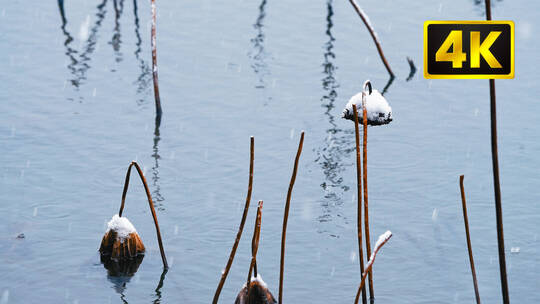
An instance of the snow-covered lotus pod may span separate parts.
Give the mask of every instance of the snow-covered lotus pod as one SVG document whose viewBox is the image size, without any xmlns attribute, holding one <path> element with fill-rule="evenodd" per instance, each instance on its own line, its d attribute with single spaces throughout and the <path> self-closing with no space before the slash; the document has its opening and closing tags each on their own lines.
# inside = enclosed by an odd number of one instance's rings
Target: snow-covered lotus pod
<svg viewBox="0 0 540 304">
<path fill-rule="evenodd" d="M 235 301 L 235 304 L 273 304 L 277 303 L 277 302 L 272 294 L 269 290 L 266 283 L 261 278 L 259 273 L 256 278 L 251 276 L 249 291 L 248 295 L 248 290 L 246 282 L 243 287 L 240 291 Z"/>
<path fill-rule="evenodd" d="M 145 254 L 145 248 L 136 230 L 130 221 L 125 217 L 121 217 L 116 213 L 108 223 L 108 227 L 102 240 L 99 251 L 102 257 L 102 261 L 107 259 L 117 261 L 134 259 Z"/>
<path fill-rule="evenodd" d="M 384 97 L 378 90 L 372 89 L 370 81 L 368 79 L 364 84 L 363 91 L 351 97 L 344 110 L 342 116 L 344 118 L 354 121 L 353 104 L 356 105 L 358 113 L 359 124 L 362 124 L 363 118 L 363 109 L 362 105 L 364 95 L 367 115 L 367 125 L 381 125 L 390 123 L 393 120 L 392 115 L 392 110 L 386 99 Z"/>
</svg>

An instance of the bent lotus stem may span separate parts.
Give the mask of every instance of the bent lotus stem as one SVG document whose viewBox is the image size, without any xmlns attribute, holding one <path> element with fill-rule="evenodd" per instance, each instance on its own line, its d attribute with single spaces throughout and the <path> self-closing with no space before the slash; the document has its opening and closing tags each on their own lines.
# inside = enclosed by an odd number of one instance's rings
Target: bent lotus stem
<svg viewBox="0 0 540 304">
<path fill-rule="evenodd" d="M 258 204 L 254 232 L 252 240 L 252 257 L 248 273 L 247 284 L 247 294 L 249 295 L 250 284 L 251 280 L 252 272 L 253 271 L 255 279 L 257 276 L 256 257 L 258 250 L 260 234 L 261 225 L 262 217 L 262 212 L 263 202 L 262 200 L 258 202 Z"/>
<path fill-rule="evenodd" d="M 144 186 L 147 197 L 154 222 L 161 256 L 164 268 L 168 270 L 168 265 L 165 254 L 163 246 L 161 237 L 160 230 L 156 214 L 150 191 L 143 173 L 139 165 L 134 161 L 132 161 L 128 168 L 127 172 L 123 191 L 121 204 L 119 212 L 119 216 L 121 217 L 123 212 L 126 197 L 129 185 L 131 169 L 134 165 L 138 173 Z"/>
<path fill-rule="evenodd" d="M 470 236 L 467 211 L 466 200 L 464 186 L 464 175 L 461 175 L 459 180 L 463 211 L 463 215 L 466 235 L 468 251 L 471 269 L 472 274 L 476 300 L 477 304 L 481 304 L 477 280 L 471 243 Z"/>
<path fill-rule="evenodd" d="M 369 258 L 371 254 L 370 235 L 369 227 L 368 194 L 367 166 L 367 139 L 368 133 L 367 120 L 366 97 L 366 89 L 368 89 L 370 95 L 372 91 L 371 83 L 368 79 L 364 84 L 362 97 L 363 119 L 363 186 L 364 212 L 364 228 L 365 232 L 366 254 Z M 374 300 L 374 290 L 373 285 L 372 270 L 370 270 L 368 283 L 370 299 Z"/>
<path fill-rule="evenodd" d="M 362 274 L 364 271 L 363 251 L 362 244 L 362 229 L 361 225 L 362 217 L 362 189 L 361 168 L 361 164 L 359 130 L 359 123 L 357 107 L 353 103 L 353 109 L 355 125 L 356 156 L 357 172 L 357 233 L 358 241 L 359 255 L 360 273 Z M 362 303 L 367 304 L 367 300 L 365 287 L 363 287 L 362 292 Z M 363 90 L 362 94 L 364 97 L 365 91 Z"/>
<path fill-rule="evenodd" d="M 357 13 L 360 17 L 367 28 L 375 44 L 381 59 L 391 77 L 394 78 L 395 76 L 390 67 L 385 57 L 377 35 L 372 26 L 369 20 L 369 18 L 356 2 L 355 0 L 349 0 L 349 1 L 352 5 Z"/>
<path fill-rule="evenodd" d="M 358 304 L 360 292 L 365 285 L 365 281 L 369 271 L 371 270 L 377 254 L 384 244 L 392 237 L 392 232 L 388 231 L 381 236 L 380 235 L 374 250 L 370 257 L 370 258 L 366 266 L 366 270 L 364 272 L 362 276 L 361 282 L 358 288 L 355 299 L 355 304 Z"/>
<path fill-rule="evenodd" d="M 233 262 L 236 251 L 240 241 L 247 216 L 249 208 L 251 198 L 253 179 L 254 157 L 254 138 L 253 135 L 250 139 L 250 161 L 249 174 L 248 189 L 243 213 L 242 217 L 235 241 L 232 248 L 227 264 L 223 272 L 219 283 L 213 298 L 213 304 L 217 304 L 218 302 L 219 296 L 227 277 Z"/>
<path fill-rule="evenodd" d="M 280 269 L 279 290 L 279 297 L 278 303 L 282 304 L 283 284 L 284 266 L 286 233 L 290 203 L 292 195 L 292 191 L 294 186 L 295 181 L 300 157 L 302 151 L 304 138 L 304 131 L 302 131 L 297 152 L 295 159 L 294 167 L 289 186 L 286 201 L 284 213 L 282 232 L 281 245 Z"/>
</svg>

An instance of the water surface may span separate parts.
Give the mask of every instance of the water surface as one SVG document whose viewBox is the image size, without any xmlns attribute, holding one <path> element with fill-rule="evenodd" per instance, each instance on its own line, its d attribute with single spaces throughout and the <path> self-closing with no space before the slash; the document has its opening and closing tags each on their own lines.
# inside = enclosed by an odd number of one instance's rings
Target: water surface
<svg viewBox="0 0 540 304">
<path fill-rule="evenodd" d="M 255 167 L 253 201 L 265 200 L 258 268 L 272 291 L 277 295 L 281 225 L 284 203 L 300 131 L 307 131 L 290 213 L 287 246 L 284 298 L 285 302 L 352 303 L 359 280 L 356 232 L 356 181 L 353 124 L 340 118 L 342 108 L 368 77 L 379 91 L 388 83 L 388 75 L 365 28 L 347 1 L 163 1 L 158 1 L 158 55 L 161 96 L 164 114 L 159 126 L 154 119 L 150 42 L 150 7 L 148 1 L 65 1 L 63 16 L 56 1 L 7 1 L 0 9 L 0 145 L 0 189 L 3 194 L 0 227 L 0 303 L 210 303 L 240 221 L 248 179 L 249 135 L 255 135 Z M 488 82 L 484 80 L 425 80 L 422 76 L 422 25 L 425 20 L 483 19 L 483 1 L 370 1 L 361 1 L 380 37 L 389 62 L 397 76 L 385 93 L 393 108 L 395 119 L 389 126 L 369 128 L 369 181 L 371 234 L 375 237 L 390 228 L 395 235 L 379 255 L 373 272 L 377 303 L 465 303 L 474 301 L 461 210 L 457 176 L 465 174 L 472 239 L 482 300 L 487 303 L 501 302 L 490 155 Z M 537 55 L 540 44 L 533 33 L 540 25 L 537 1 L 494 1 L 493 18 L 516 21 L 516 79 L 497 81 L 500 166 L 510 297 L 515 304 L 540 302 L 539 179 L 540 151 Z M 160 256 L 144 192 L 137 178 L 133 178 L 124 213 L 135 225 L 149 250 L 135 277 L 109 278 L 96 253 L 107 222 L 119 207 L 125 171 L 130 161 L 137 160 L 144 169 L 155 202 L 171 270 L 162 277 Z M 250 260 L 250 234 L 246 231 L 220 300 L 231 304 L 244 281 Z M 407 56 L 414 60 L 419 71 L 409 82 Z M 252 207 L 246 230 L 251 231 L 256 210 Z"/>
</svg>

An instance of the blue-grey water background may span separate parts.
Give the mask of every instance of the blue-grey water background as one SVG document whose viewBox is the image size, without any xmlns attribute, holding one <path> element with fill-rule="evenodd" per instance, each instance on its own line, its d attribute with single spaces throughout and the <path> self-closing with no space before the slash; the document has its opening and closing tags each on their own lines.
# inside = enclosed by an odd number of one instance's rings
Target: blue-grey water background
<svg viewBox="0 0 540 304">
<path fill-rule="evenodd" d="M 277 295 L 281 225 L 286 193 L 301 129 L 307 133 L 292 201 L 288 228 L 284 300 L 290 303 L 352 303 L 359 280 L 356 233 L 356 209 L 353 123 L 339 118 L 344 105 L 368 77 L 380 91 L 389 78 L 368 33 L 348 1 L 206 1 L 157 1 L 159 78 L 164 115 L 156 137 L 151 70 L 149 1 L 65 1 L 65 27 L 56 1 L 4 1 L 0 9 L 0 193 L 0 303 L 210 303 L 240 222 L 247 187 L 250 135 L 255 135 L 255 168 L 252 207 L 235 262 L 221 296 L 221 303 L 232 303 L 246 276 L 250 255 L 250 241 L 256 200 L 265 200 L 258 267 L 273 293 Z M 438 1 L 368 0 L 359 2 L 370 17 L 397 78 L 385 92 L 396 118 L 389 126 L 369 128 L 369 190 L 372 239 L 389 228 L 395 235 L 382 250 L 373 270 L 377 303 L 472 303 L 474 298 L 466 246 L 457 176 L 464 173 L 472 240 L 481 296 L 484 303 L 501 303 L 489 134 L 488 80 L 425 80 L 422 75 L 422 33 L 424 20 L 484 20 L 483 0 Z M 497 81 L 500 169 L 510 298 L 513 303 L 540 303 L 540 226 L 540 178 L 538 174 L 540 143 L 538 65 L 539 1 L 493 1 L 493 18 L 516 21 L 516 78 Z M 160 289 L 161 261 L 146 197 L 138 179 L 133 177 L 125 211 L 144 241 L 148 252 L 136 275 L 128 279 L 109 278 L 96 253 L 108 220 L 118 211 L 125 172 L 131 159 L 143 166 L 154 198 L 170 268 Z M 407 56 L 412 58 L 419 70 L 409 82 Z"/>
</svg>

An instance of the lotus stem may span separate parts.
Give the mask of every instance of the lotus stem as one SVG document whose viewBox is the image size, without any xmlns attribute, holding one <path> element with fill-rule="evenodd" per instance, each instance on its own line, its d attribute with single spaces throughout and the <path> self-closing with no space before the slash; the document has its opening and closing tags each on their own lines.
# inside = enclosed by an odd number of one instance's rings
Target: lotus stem
<svg viewBox="0 0 540 304">
<path fill-rule="evenodd" d="M 358 304 L 360 292 L 365 286 L 365 281 L 368 273 L 371 269 L 375 260 L 377 254 L 384 244 L 392 237 L 392 233 L 388 230 L 386 233 L 380 236 L 378 241 L 372 254 L 366 266 L 366 271 L 364 272 L 363 273 L 362 277 L 361 282 L 358 288 L 355 299 L 355 304 Z"/>
<path fill-rule="evenodd" d="M 294 185 L 296 177 L 298 166 L 299 161 L 302 150 L 304 138 L 304 131 L 302 131 L 297 152 L 295 159 L 294 167 L 289 186 L 286 201 L 283 220 L 282 234 L 281 243 L 280 271 L 279 288 L 279 292 L 278 303 L 282 304 L 283 288 L 283 283 L 285 255 L 285 249 L 286 233 L 289 211 L 292 192 Z"/>
<path fill-rule="evenodd" d="M 218 302 L 219 296 L 225 282 L 228 274 L 232 265 L 237 248 L 242 235 L 243 229 L 247 216 L 249 208 L 251 198 L 253 179 L 254 155 L 254 138 L 253 135 L 250 139 L 250 163 L 249 174 L 248 189 L 243 213 L 242 217 L 235 241 L 232 248 L 227 264 L 223 272 L 219 283 L 213 298 L 213 304 L 217 304 Z"/>
<path fill-rule="evenodd" d="M 147 197 L 154 222 L 156 230 L 157 238 L 160 250 L 160 252 L 164 268 L 168 270 L 168 265 L 165 254 L 163 246 L 158 222 L 154 206 L 149 188 L 143 173 L 136 161 L 132 161 L 128 168 L 126 176 L 125 181 L 122 197 L 121 206 L 119 211 L 119 215 L 121 218 L 123 211 L 126 197 L 129 184 L 131 169 L 134 165 L 138 173 L 144 186 Z"/>
<path fill-rule="evenodd" d="M 375 44 L 381 59 L 383 63 L 391 77 L 392 78 L 396 77 L 395 76 L 390 67 L 385 57 L 377 35 L 374 30 L 369 20 L 369 18 L 356 2 L 355 0 L 349 0 L 349 1 L 352 5 L 357 13 L 360 17 L 367 28 Z"/>
<path fill-rule="evenodd" d="M 464 222 L 466 235 L 468 251 L 470 263 L 473 280 L 474 287 L 476 300 L 477 304 L 481 304 L 477 280 L 475 268 L 471 242 L 470 237 L 467 210 L 466 204 L 466 200 L 464 188 L 464 175 L 461 175 L 459 181 L 460 185 L 463 213 Z"/>
<path fill-rule="evenodd" d="M 363 186 L 364 212 L 364 226 L 365 234 L 366 252 L 366 256 L 369 258 L 371 254 L 370 236 L 369 225 L 368 200 L 368 190 L 367 167 L 367 138 L 368 134 L 367 117 L 366 100 L 366 96 L 365 91 L 367 86 L 369 87 L 369 91 L 371 94 L 371 84 L 368 80 L 364 86 L 362 98 L 363 120 Z M 368 282 L 370 299 L 373 300 L 374 298 L 374 294 L 372 274 L 372 269 L 369 272 Z"/>
<path fill-rule="evenodd" d="M 360 272 L 361 274 L 364 273 L 363 251 L 362 244 L 362 229 L 361 225 L 362 217 L 362 188 L 361 169 L 361 165 L 359 130 L 359 123 L 357 107 L 353 103 L 353 108 L 355 123 L 355 129 L 356 151 L 357 177 L 357 234 L 358 240 Z M 367 304 L 367 299 L 365 287 L 363 285 L 362 290 L 362 303 Z"/>
<path fill-rule="evenodd" d="M 256 257 L 258 250 L 260 234 L 262 217 L 262 212 L 263 202 L 261 199 L 258 204 L 254 233 L 252 239 L 252 257 L 248 273 L 247 284 L 247 293 L 249 296 L 249 291 L 251 279 L 253 269 L 254 277 L 257 278 Z"/>
<path fill-rule="evenodd" d="M 496 103 L 496 99 L 495 80 L 489 78 L 490 96 L 491 135 L 491 145 L 494 188 L 495 203 L 497 228 L 498 246 L 499 264 L 500 270 L 501 288 L 504 304 L 509 304 L 509 296 L 507 278 L 505 253 L 502 208 L 498 159 L 497 136 Z M 486 12 L 486 20 L 492 20 L 490 0 L 485 0 Z"/>
<path fill-rule="evenodd" d="M 155 0 L 151 0 L 152 16 L 151 37 L 152 59 L 152 68 L 153 80 L 155 100 L 156 110 L 156 115 L 161 117 L 162 111 L 159 91 L 158 80 L 157 54 L 156 35 L 156 29 L 157 17 Z"/>
</svg>

